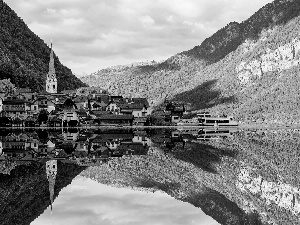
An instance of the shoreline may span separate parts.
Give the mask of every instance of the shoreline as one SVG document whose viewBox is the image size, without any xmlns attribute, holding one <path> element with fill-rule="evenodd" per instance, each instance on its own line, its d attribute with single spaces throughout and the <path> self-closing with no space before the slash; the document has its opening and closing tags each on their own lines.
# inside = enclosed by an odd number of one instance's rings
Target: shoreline
<svg viewBox="0 0 300 225">
<path fill-rule="evenodd" d="M 300 124 L 285 124 L 287 125 L 279 124 L 258 124 L 254 123 L 252 124 L 241 124 L 238 126 L 216 126 L 218 127 L 210 126 L 127 126 L 100 126 L 87 126 L 65 127 L 51 127 L 47 126 L 39 127 L 32 127 L 18 126 L 0 127 L 0 129 L 54 129 L 88 129 L 92 130 L 99 129 L 176 129 L 180 130 L 191 129 L 233 129 L 241 130 L 262 129 L 300 129 Z"/>
</svg>

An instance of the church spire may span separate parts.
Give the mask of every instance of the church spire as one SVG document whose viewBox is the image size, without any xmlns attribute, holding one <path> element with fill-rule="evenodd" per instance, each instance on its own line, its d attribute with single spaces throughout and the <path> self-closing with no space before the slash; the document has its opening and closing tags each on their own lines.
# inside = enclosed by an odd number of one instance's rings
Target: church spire
<svg viewBox="0 0 300 225">
<path fill-rule="evenodd" d="M 51 209 L 51 215 L 52 213 L 52 206 L 54 197 L 54 193 L 55 181 L 57 173 L 57 160 L 50 160 L 46 162 L 46 171 L 47 177 L 49 184 L 49 189 Z"/>
<path fill-rule="evenodd" d="M 51 50 L 50 54 L 49 69 L 47 76 L 46 83 L 46 91 L 49 93 L 57 93 L 57 80 L 55 72 L 54 61 L 53 51 L 52 44 L 52 38 L 51 41 Z"/>
<path fill-rule="evenodd" d="M 51 40 L 51 48 L 50 57 L 49 68 L 48 77 L 51 78 L 55 78 L 55 73 L 54 60 L 53 55 L 52 42 L 52 38 Z"/>
</svg>

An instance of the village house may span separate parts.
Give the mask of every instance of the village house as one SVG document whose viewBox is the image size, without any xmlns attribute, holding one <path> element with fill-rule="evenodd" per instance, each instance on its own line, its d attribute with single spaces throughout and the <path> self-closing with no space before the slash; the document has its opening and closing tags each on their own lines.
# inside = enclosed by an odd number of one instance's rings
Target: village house
<svg viewBox="0 0 300 225">
<path fill-rule="evenodd" d="M 142 124 L 146 124 L 150 114 L 148 101 L 144 98 L 124 98 L 118 95 L 109 95 L 106 90 L 96 90 L 88 91 L 90 95 L 79 95 L 85 93 L 85 90 L 79 91 L 78 96 L 75 90 L 67 90 L 57 93 L 58 85 L 55 71 L 52 44 L 51 45 L 49 68 L 46 79 L 45 90 L 38 94 L 27 88 L 18 88 L 15 94 L 5 96 L 0 94 L 0 109 L 1 115 L 0 126 L 18 126 L 35 127 L 35 125 L 56 127 L 59 126 L 76 126 L 80 124 L 89 125 L 97 124 L 102 125 L 123 125 Z"/>
<path fill-rule="evenodd" d="M 19 99 L 14 96 L 13 97 L 7 98 L 2 102 L 3 106 L 3 115 L 9 117 L 17 117 L 20 115 L 28 114 L 27 113 L 29 110 L 30 112 L 30 106 L 29 102 L 25 101 L 26 100 Z"/>
<path fill-rule="evenodd" d="M 61 116 L 58 114 L 55 115 L 51 114 L 50 116 L 49 114 L 48 121 L 48 126 L 51 127 L 61 127 L 63 125 Z"/>
<path fill-rule="evenodd" d="M 122 102 L 119 105 L 121 114 L 132 114 L 135 118 L 139 118 L 146 117 L 150 115 L 149 106 L 149 104 L 146 98 L 124 98 Z"/>
<path fill-rule="evenodd" d="M 73 98 L 71 97 L 76 97 L 76 90 L 64 90 L 60 92 L 62 93 L 60 94 L 63 94 L 68 97 Z"/>
<path fill-rule="evenodd" d="M 65 101 L 63 107 L 62 105 L 62 109 L 63 111 L 61 113 L 62 119 L 64 123 L 64 126 L 74 126 L 78 125 L 79 121 L 79 117 L 77 113 L 77 108 L 75 103 L 70 98 Z"/>
<path fill-rule="evenodd" d="M 46 97 L 47 96 L 39 96 L 37 99 L 32 102 L 30 108 L 31 114 L 36 114 L 40 111 L 44 109 L 45 110 L 49 113 L 54 110 L 55 110 L 56 106 L 56 102 L 55 101 L 51 99 Z"/>
<path fill-rule="evenodd" d="M 0 95 L 0 112 L 4 111 L 3 110 L 3 105 L 4 97 L 1 97 Z"/>
<path fill-rule="evenodd" d="M 90 108 L 92 111 L 96 110 L 101 111 L 105 111 L 107 106 L 108 106 L 109 102 L 108 101 L 104 101 L 104 100 L 100 98 L 101 99 L 95 100 L 90 100 Z"/>
<path fill-rule="evenodd" d="M 32 90 L 28 88 L 18 88 L 16 91 L 16 96 L 17 94 L 18 98 L 28 101 L 32 101 L 36 98 L 37 94 L 36 92 L 32 92 Z"/>
<path fill-rule="evenodd" d="M 123 115 L 109 114 L 105 114 L 97 117 L 97 122 L 98 120 L 99 125 L 126 125 L 131 126 L 133 122 L 134 118 L 132 115 Z M 96 123 L 96 120 L 95 121 Z"/>
<path fill-rule="evenodd" d="M 112 113 L 116 115 L 119 115 L 120 113 L 121 108 L 119 106 L 119 102 L 116 102 L 112 101 L 107 105 L 106 110 L 106 111 L 110 111 Z"/>
<path fill-rule="evenodd" d="M 169 112 L 171 115 L 171 122 L 174 123 L 178 123 L 182 117 L 185 111 L 185 107 L 184 104 L 174 103 L 175 102 L 171 102 L 166 105 L 165 112 Z"/>
<path fill-rule="evenodd" d="M 5 139 L 2 144 L 3 152 L 6 157 L 15 158 L 19 158 L 17 159 L 24 158 L 28 153 L 28 147 L 26 146 L 26 142 L 28 138 L 28 137 L 26 134 L 22 133 L 18 134 L 13 133 L 6 135 Z"/>
<path fill-rule="evenodd" d="M 3 108 L 3 101 L 4 101 L 6 97 L 6 93 L 4 92 L 0 92 L 0 114 L 2 112 Z"/>
<path fill-rule="evenodd" d="M 88 139 L 89 138 L 85 135 L 80 135 L 80 133 L 76 141 L 76 143 L 77 143 L 75 151 L 78 152 L 85 152 L 87 153 L 89 151 L 89 147 L 90 145 Z M 86 156 L 87 154 L 83 154 L 83 156 Z M 82 154 L 83 153 L 79 154 L 82 155 Z"/>
<path fill-rule="evenodd" d="M 88 97 L 86 96 L 78 96 L 74 98 L 73 101 L 75 104 L 78 110 L 79 108 L 79 110 L 82 109 L 88 110 L 89 108 L 88 103 L 89 105 Z"/>
</svg>

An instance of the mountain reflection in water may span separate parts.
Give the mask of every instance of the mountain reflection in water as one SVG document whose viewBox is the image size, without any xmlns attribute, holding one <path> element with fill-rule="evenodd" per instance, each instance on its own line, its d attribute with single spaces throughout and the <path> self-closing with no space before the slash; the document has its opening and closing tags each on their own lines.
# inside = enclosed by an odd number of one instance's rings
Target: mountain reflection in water
<svg viewBox="0 0 300 225">
<path fill-rule="evenodd" d="M 300 135 L 298 130 L 276 130 L 240 131 L 228 129 L 187 129 L 175 130 L 165 129 L 134 130 L 130 129 L 82 130 L 9 130 L 0 130 L 0 197 L 1 211 L 0 224 L 29 224 L 38 217 L 49 218 L 44 216 L 61 201 L 66 191 L 79 186 L 78 181 L 93 182 L 92 186 L 113 187 L 121 193 L 130 189 L 150 195 L 155 199 L 155 195 L 164 192 L 175 199 L 195 205 L 220 224 L 299 224 L 300 209 L 299 156 Z M 187 224 L 197 218 L 183 211 L 177 212 L 179 224 Z M 103 218 L 108 218 L 104 209 L 102 213 Z M 119 203 L 115 197 L 116 204 L 122 204 L 121 198 Z M 159 206 L 166 209 L 162 201 Z M 151 210 L 147 205 L 144 211 Z M 139 210 L 138 214 L 143 214 L 143 210 Z M 146 205 L 139 203 L 142 208 Z M 77 195 L 77 199 L 84 199 Z M 153 224 L 159 224 L 158 220 Z"/>
</svg>

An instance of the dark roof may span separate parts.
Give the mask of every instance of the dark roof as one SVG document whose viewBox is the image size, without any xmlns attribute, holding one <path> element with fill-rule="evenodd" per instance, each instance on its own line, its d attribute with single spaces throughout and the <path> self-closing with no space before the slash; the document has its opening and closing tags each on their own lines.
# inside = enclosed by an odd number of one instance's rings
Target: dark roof
<svg viewBox="0 0 300 225">
<path fill-rule="evenodd" d="M 147 122 L 147 118 L 145 117 L 141 117 L 143 118 L 135 118 L 134 121 L 137 122 Z"/>
<path fill-rule="evenodd" d="M 109 111 L 104 111 L 98 110 L 94 110 L 90 113 L 93 114 L 97 116 L 104 115 L 106 115 L 113 114 Z"/>
<path fill-rule="evenodd" d="M 84 119 L 87 120 L 94 120 L 94 118 L 90 115 L 89 115 Z"/>
<path fill-rule="evenodd" d="M 120 120 L 125 119 L 123 120 L 128 119 L 126 120 L 130 119 L 133 119 L 133 115 L 118 115 L 112 114 L 108 114 L 106 115 L 101 115 L 97 116 L 98 119 L 102 120 L 106 119 L 104 120 Z"/>
<path fill-rule="evenodd" d="M 62 91 L 61 92 L 61 93 L 66 94 L 71 94 L 76 93 L 76 90 L 64 90 Z"/>
<path fill-rule="evenodd" d="M 72 100 L 76 103 L 89 101 L 88 100 L 88 97 L 86 96 L 78 96 Z"/>
<path fill-rule="evenodd" d="M 147 107 L 149 107 L 149 104 L 147 99 L 145 98 L 132 98 L 133 102 L 136 104 L 143 104 Z"/>
<path fill-rule="evenodd" d="M 102 102 L 106 104 L 108 104 L 110 100 L 110 97 L 107 95 L 104 95 L 100 96 L 96 96 L 96 98 L 98 102 Z"/>
<path fill-rule="evenodd" d="M 31 89 L 27 88 L 18 88 L 16 91 L 16 93 L 32 93 Z"/>
<path fill-rule="evenodd" d="M 38 119 L 32 116 L 28 116 L 25 120 L 26 121 L 34 121 L 34 122 Z"/>
<path fill-rule="evenodd" d="M 20 99 L 8 99 L 10 100 L 7 99 L 3 101 L 3 105 L 11 105 L 18 104 L 22 104 L 29 103 L 27 101 Z"/>
<path fill-rule="evenodd" d="M 101 134 L 96 136 L 92 141 L 93 142 L 105 142 L 109 140 L 117 139 L 130 140 L 134 137 L 133 136 L 132 134 L 120 133 L 107 133 L 105 134 Z"/>
<path fill-rule="evenodd" d="M 49 121 L 55 122 L 56 121 L 62 122 L 61 121 L 61 119 L 56 116 L 54 116 L 50 118 L 49 117 Z"/>
<path fill-rule="evenodd" d="M 143 109 L 144 105 L 146 108 L 147 106 L 143 104 L 139 104 L 131 103 L 132 104 L 126 103 L 119 103 L 118 105 L 121 109 L 122 110 L 128 109 L 132 110 L 136 109 L 139 110 Z"/>
<path fill-rule="evenodd" d="M 40 94 L 45 95 L 49 95 L 52 94 L 46 91 L 47 90 L 43 90 L 38 93 Z"/>
<path fill-rule="evenodd" d="M 134 111 L 131 109 L 121 109 L 121 112 L 127 112 L 132 113 Z"/>
<path fill-rule="evenodd" d="M 87 113 L 85 111 L 81 111 L 79 110 L 78 109 L 77 114 L 82 117 L 87 116 Z"/>
</svg>

